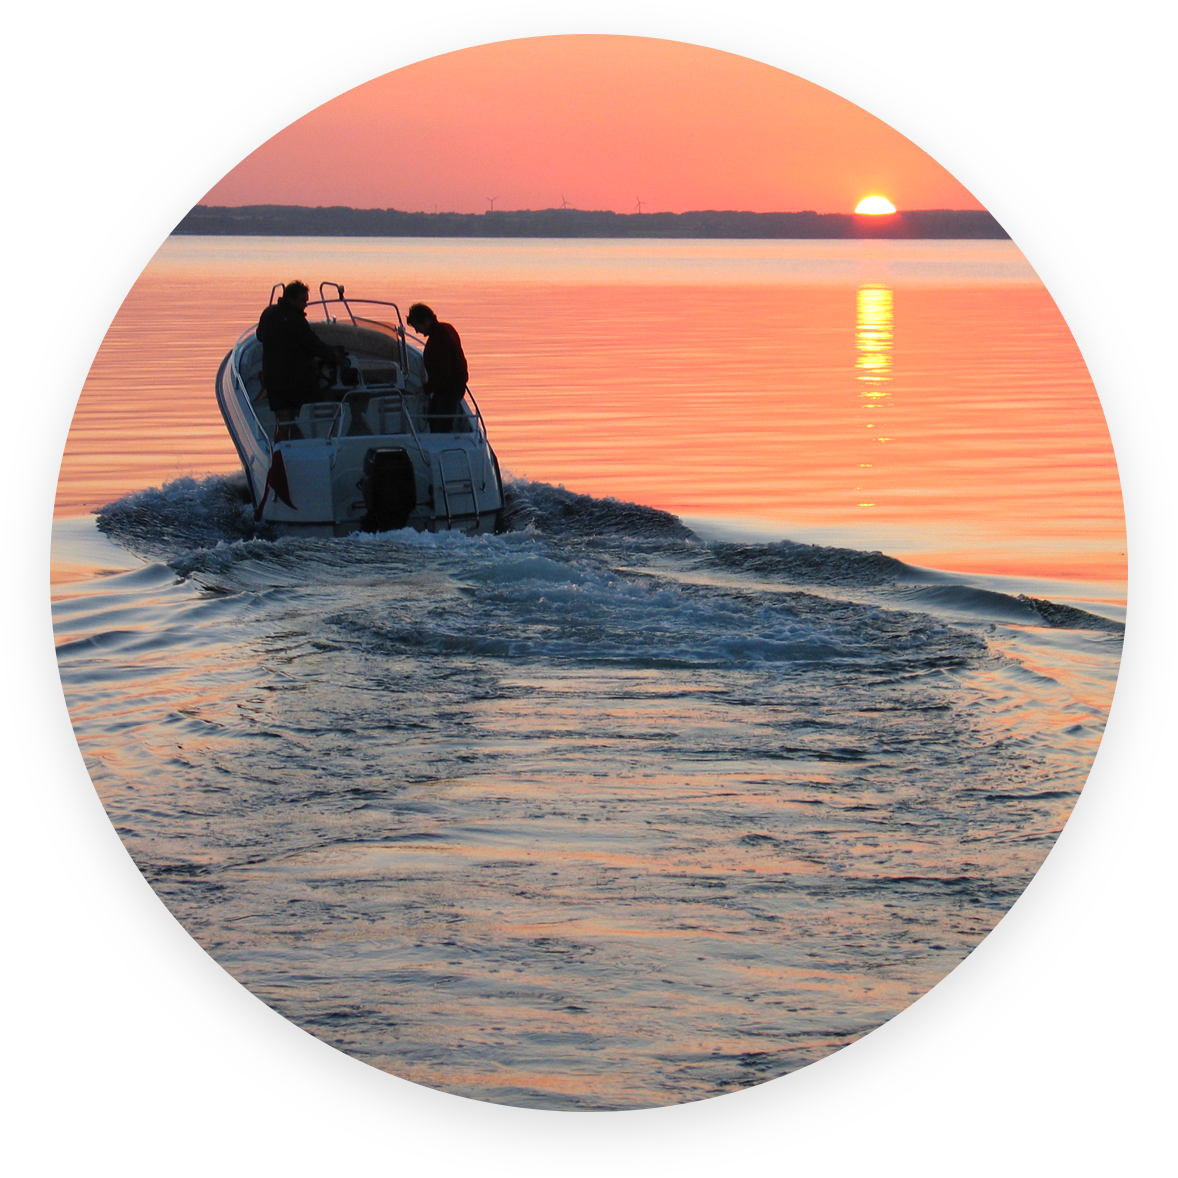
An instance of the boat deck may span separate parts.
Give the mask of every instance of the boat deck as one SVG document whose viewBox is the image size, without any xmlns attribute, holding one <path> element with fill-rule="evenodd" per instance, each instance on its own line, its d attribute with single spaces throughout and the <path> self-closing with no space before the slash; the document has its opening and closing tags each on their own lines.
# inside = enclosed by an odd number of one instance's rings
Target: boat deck
<svg viewBox="0 0 1178 1178">
<path fill-rule="evenodd" d="M 455 412 L 444 419 L 429 417 L 422 353 L 416 342 L 410 348 L 403 328 L 357 318 L 349 305 L 350 322 L 327 318 L 310 324 L 323 342 L 346 353 L 346 364 L 326 371 L 319 400 L 303 404 L 294 420 L 280 423 L 270 406 L 262 383 L 262 346 L 252 329 L 243 332 L 218 374 L 218 399 L 251 485 L 251 492 L 259 517 L 277 525 L 345 534 L 359 527 L 374 527 L 375 503 L 393 493 L 375 471 L 401 470 L 395 490 L 400 509 L 381 518 L 400 518 L 417 529 L 493 530 L 503 508 L 502 480 L 477 405 L 468 389 Z M 284 495 L 270 494 L 274 467 L 281 467 Z"/>
</svg>

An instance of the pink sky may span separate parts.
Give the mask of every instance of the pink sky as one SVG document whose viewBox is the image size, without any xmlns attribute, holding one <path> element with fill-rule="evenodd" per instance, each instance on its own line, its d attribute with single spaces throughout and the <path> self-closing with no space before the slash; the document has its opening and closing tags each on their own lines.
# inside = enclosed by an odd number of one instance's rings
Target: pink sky
<svg viewBox="0 0 1178 1178">
<path fill-rule="evenodd" d="M 433 58 L 373 79 L 312 111 L 267 141 L 213 187 L 201 203 L 233 205 L 269 203 L 482 212 L 494 196 L 497 209 L 548 208 L 566 200 L 572 207 L 632 212 L 639 197 L 647 212 L 707 209 L 848 212 L 867 194 L 886 195 L 899 208 L 982 208 L 966 189 L 913 143 L 857 106 L 799 77 L 746 58 L 679 42 L 630 37 L 588 35 L 544 37 L 494 43 Z"/>
</svg>

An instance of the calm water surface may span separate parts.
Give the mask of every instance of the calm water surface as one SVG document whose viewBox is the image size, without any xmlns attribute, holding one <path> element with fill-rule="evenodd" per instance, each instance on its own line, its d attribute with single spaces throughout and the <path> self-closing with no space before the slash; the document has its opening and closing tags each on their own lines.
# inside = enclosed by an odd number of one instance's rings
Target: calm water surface
<svg viewBox="0 0 1178 1178">
<path fill-rule="evenodd" d="M 323 279 L 343 282 L 353 295 L 429 302 L 459 327 L 470 358 L 471 380 L 505 471 L 599 497 L 610 495 L 711 522 L 756 521 L 772 536 L 884 550 L 934 567 L 1124 583 L 1124 529 L 1116 468 L 1098 400 L 1077 348 L 1049 295 L 1011 242 L 502 241 L 393 239 L 171 238 L 131 291 L 95 360 L 67 444 L 58 498 L 59 514 L 82 514 L 128 492 L 183 474 L 234 470 L 237 461 L 210 392 L 217 365 L 238 333 L 256 319 L 273 282 L 298 273 L 314 286 Z"/>
<path fill-rule="evenodd" d="M 1123 539 L 1115 473 L 1095 394 L 1054 307 L 1009 243 L 225 241 L 171 240 L 129 297 L 95 363 L 70 436 L 60 488 L 54 600 L 62 677 L 79 741 L 99 794 L 135 861 L 183 925 L 235 978 L 302 1027 L 379 1068 L 446 1090 L 501 1103 L 560 1109 L 627 1109 L 713 1096 L 797 1069 L 871 1030 L 925 992 L 976 945 L 1027 885 L 1075 804 L 1103 730 L 1120 656 Z M 211 396 L 216 363 L 275 279 L 293 272 L 385 296 L 431 300 L 462 330 L 492 437 L 513 480 L 509 531 L 484 538 L 399 533 L 329 540 L 278 539 L 254 532 L 239 479 L 202 473 L 236 466 Z M 97 530 L 79 512 L 109 502 Z"/>
</svg>

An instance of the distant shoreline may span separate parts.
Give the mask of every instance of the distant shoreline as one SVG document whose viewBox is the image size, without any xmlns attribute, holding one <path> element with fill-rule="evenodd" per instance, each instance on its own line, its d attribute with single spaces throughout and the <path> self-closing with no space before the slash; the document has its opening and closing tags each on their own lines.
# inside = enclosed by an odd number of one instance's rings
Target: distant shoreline
<svg viewBox="0 0 1178 1178">
<path fill-rule="evenodd" d="M 609 211 L 562 209 L 498 211 L 479 214 L 407 212 L 393 209 L 365 209 L 271 205 L 231 207 L 198 205 L 172 230 L 173 235 L 248 236 L 554 238 L 807 239 L 1009 239 L 1009 233 L 985 210 L 908 210 L 889 215 L 821 214 L 812 211 L 760 213 L 733 211 L 619 214 Z"/>
</svg>

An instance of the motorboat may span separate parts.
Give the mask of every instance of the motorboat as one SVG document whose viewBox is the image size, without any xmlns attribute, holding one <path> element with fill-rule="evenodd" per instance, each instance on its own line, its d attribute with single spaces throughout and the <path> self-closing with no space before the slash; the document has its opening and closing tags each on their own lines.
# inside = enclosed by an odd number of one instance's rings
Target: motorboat
<svg viewBox="0 0 1178 1178">
<path fill-rule="evenodd" d="M 396 303 L 346 297 L 343 285 L 325 282 L 319 285 L 319 299 L 307 305 L 308 322 L 322 342 L 337 352 L 341 362 L 321 368 L 319 399 L 303 404 L 293 423 L 279 423 L 262 385 L 262 347 L 252 327 L 243 332 L 222 362 L 215 382 L 218 404 L 241 461 L 258 519 L 282 534 L 333 535 L 411 527 L 421 531 L 459 530 L 482 533 L 497 529 L 505 509 L 502 480 L 479 407 L 468 387 L 455 415 L 440 420 L 428 418 L 422 341 L 406 328 Z M 271 303 L 284 289 L 279 283 L 271 290 Z"/>
</svg>

